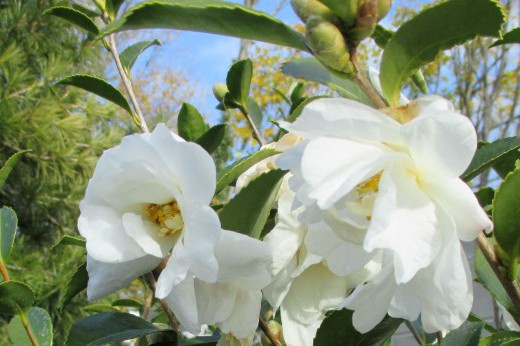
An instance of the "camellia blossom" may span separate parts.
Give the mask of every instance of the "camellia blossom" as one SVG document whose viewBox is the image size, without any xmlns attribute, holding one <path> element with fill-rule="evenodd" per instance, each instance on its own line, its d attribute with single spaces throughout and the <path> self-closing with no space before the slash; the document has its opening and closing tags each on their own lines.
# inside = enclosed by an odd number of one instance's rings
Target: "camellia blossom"
<svg viewBox="0 0 520 346">
<path fill-rule="evenodd" d="M 468 166 L 476 150 L 476 133 L 469 119 L 455 112 L 450 102 L 438 96 L 424 97 L 398 108 L 379 111 L 357 102 L 344 99 L 319 99 L 309 104 L 294 123 L 281 125 L 289 132 L 305 138 L 304 142 L 284 153 L 277 162 L 281 168 L 292 170 L 294 176 L 289 185 L 295 190 L 297 203 L 322 212 L 300 217 L 305 220 L 321 217 L 333 232 L 318 230 L 306 243 L 310 250 L 326 259 L 329 267 L 337 273 L 347 272 L 366 263 L 376 256 L 381 256 L 382 270 L 364 285 L 359 286 L 343 305 L 354 310 L 353 325 L 363 333 L 371 329 L 386 315 L 414 320 L 420 313 L 425 330 L 429 332 L 457 328 L 469 314 L 472 302 L 471 273 L 459 241 L 473 241 L 482 230 L 490 231 L 493 225 L 470 189 L 459 177 Z M 340 246 L 361 245 L 367 255 L 359 257 L 359 251 L 334 251 Z"/>
<path fill-rule="evenodd" d="M 167 129 L 165 125 L 159 124 L 152 133 L 136 134 L 124 137 L 120 145 L 105 151 L 99 160 L 80 206 L 81 213 L 78 223 L 79 232 L 87 241 L 87 266 L 89 281 L 87 292 L 89 299 L 96 299 L 124 287 L 134 279 L 154 269 L 173 248 L 172 255 L 166 267 L 172 280 L 167 284 L 172 286 L 185 278 L 188 272 L 207 282 L 216 282 L 218 265 L 214 252 L 215 245 L 220 238 L 220 223 L 216 214 L 209 206 L 215 190 L 216 181 L 215 166 L 209 154 L 197 144 L 187 142 Z"/>
</svg>

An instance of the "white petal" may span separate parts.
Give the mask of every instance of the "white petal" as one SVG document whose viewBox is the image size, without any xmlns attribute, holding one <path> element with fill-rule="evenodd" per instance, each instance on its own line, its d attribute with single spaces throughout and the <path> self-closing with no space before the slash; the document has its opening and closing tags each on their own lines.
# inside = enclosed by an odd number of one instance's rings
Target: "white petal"
<svg viewBox="0 0 520 346">
<path fill-rule="evenodd" d="M 150 137 L 150 142 L 162 158 L 165 165 L 173 174 L 177 183 L 185 198 L 193 203 L 209 204 L 215 191 L 216 183 L 216 170 L 215 165 L 210 155 L 200 146 L 195 143 L 180 141 L 164 126 L 157 126 Z"/>
<path fill-rule="evenodd" d="M 239 289 L 237 293 L 234 309 L 228 319 L 219 323 L 218 325 L 221 330 L 226 333 L 231 333 L 238 338 L 245 338 L 252 334 L 257 329 L 260 312 L 262 296 L 261 292 L 258 290 L 252 291 L 243 289 Z"/>
<path fill-rule="evenodd" d="M 153 270 L 160 262 L 162 258 L 159 258 L 147 255 L 127 262 L 115 263 L 107 263 L 98 261 L 89 255 L 87 255 L 87 269 L 89 277 L 87 289 L 87 296 L 89 300 L 95 300 L 106 296 L 128 285 L 137 278 Z"/>
<path fill-rule="evenodd" d="M 182 209 L 182 213 L 184 224 L 183 234 L 185 250 L 190 258 L 191 263 L 190 268 L 194 275 L 200 279 L 209 282 L 215 282 L 217 278 L 218 264 L 215 255 L 215 247 L 220 238 L 221 231 L 219 219 L 214 210 L 207 205 L 191 204 Z"/>
<path fill-rule="evenodd" d="M 107 207 L 88 205 L 81 203 L 81 214 L 78 221 L 78 228 L 81 235 L 87 239 L 87 250 L 88 254 L 98 261 L 110 263 L 125 262 L 147 255 L 138 244 L 130 237 L 126 234 L 121 220 L 122 216 L 116 211 Z"/>
<path fill-rule="evenodd" d="M 438 181 L 430 181 L 425 183 L 425 189 L 439 205 L 443 206 L 454 221 L 458 237 L 464 241 L 471 241 L 475 239 L 482 230 L 490 232 L 494 226 L 488 216 L 482 208 L 468 185 L 458 178 L 452 178 Z"/>
<path fill-rule="evenodd" d="M 438 112 L 430 111 L 423 114 L 402 126 L 401 131 L 407 143 L 412 157 L 421 173 L 427 175 L 430 171 L 450 177 L 457 177 L 465 171 L 471 161 L 476 149 L 477 139 L 475 130 L 471 122 L 468 118 L 454 112 L 446 111 L 440 111 Z"/>
<path fill-rule="evenodd" d="M 382 175 L 379 187 L 379 192 L 374 205 L 371 223 L 368 229 L 364 245 L 367 251 L 373 251 L 377 249 L 389 249 L 394 252 L 395 270 L 395 276 L 397 283 L 403 283 L 409 281 L 417 271 L 429 265 L 439 250 L 443 236 L 436 229 L 437 218 L 435 206 L 427 195 L 423 192 L 412 174 L 398 167 L 392 170 L 385 171 Z"/>
<path fill-rule="evenodd" d="M 283 323 L 283 333 L 287 346 L 313 346 L 313 341 L 319 327 L 324 319 L 324 315 L 320 316 L 314 321 L 308 324 L 306 323 L 302 323 L 297 320 L 293 318 L 289 311 L 282 305 L 281 312 L 281 316 Z"/>
<path fill-rule="evenodd" d="M 303 240 L 303 234 L 288 227 L 285 223 L 279 222 L 275 226 L 264 238 L 264 241 L 271 249 L 273 257 L 272 271 L 275 276 L 286 267 L 295 256 Z"/>
<path fill-rule="evenodd" d="M 231 314 L 236 303 L 238 291 L 238 288 L 231 284 L 218 282 L 216 283 L 207 283 L 201 280 L 195 279 L 195 289 L 197 300 L 197 307 L 199 315 L 199 324 L 214 324 L 226 320 Z"/>
<path fill-rule="evenodd" d="M 141 216 L 131 213 L 125 213 L 122 218 L 124 227 L 126 232 L 147 254 L 162 258 L 167 255 L 175 242 L 175 238 L 171 236 L 167 237 L 159 235 L 159 231 L 158 226 L 149 222 L 143 220 Z"/>
<path fill-rule="evenodd" d="M 292 282 L 294 278 L 293 273 L 297 265 L 297 261 L 294 259 L 289 263 L 275 276 L 270 284 L 262 290 L 264 297 L 275 310 L 279 308 L 286 296 L 290 289 Z"/>
<path fill-rule="evenodd" d="M 284 123 L 282 126 L 291 133 L 301 136 L 307 139 L 311 139 L 323 136 L 347 139 L 360 139 L 364 141 L 383 142 L 394 142 L 399 141 L 399 137 L 398 130 L 399 124 L 388 116 L 374 109 L 356 101 L 349 100 L 342 98 L 328 98 L 315 100 L 307 105 L 298 119 L 292 124 Z"/>
<path fill-rule="evenodd" d="M 196 335 L 200 333 L 201 325 L 198 318 L 197 299 L 195 291 L 194 279 L 192 275 L 187 275 L 185 279 L 174 286 L 169 294 L 164 299 L 181 324 L 184 329 Z"/>
<path fill-rule="evenodd" d="M 169 295 L 173 287 L 177 285 L 186 278 L 190 267 L 190 260 L 182 242 L 178 241 L 175 246 L 169 259 L 165 267 L 162 271 L 157 281 L 155 296 L 160 299 L 162 299 Z"/>
<path fill-rule="evenodd" d="M 421 311 L 421 303 L 412 288 L 412 284 L 404 284 L 397 286 L 388 311 L 389 315 L 396 318 L 402 318 L 406 319 L 410 321 L 414 321 L 418 318 Z"/>
<path fill-rule="evenodd" d="M 268 245 L 260 241 L 245 235 L 234 232 L 223 230 L 220 240 L 216 247 L 215 252 L 219 266 L 219 270 L 218 277 L 219 281 L 231 281 L 235 284 L 243 288 L 260 290 L 271 282 L 270 266 L 272 259 L 271 251 Z"/>
</svg>

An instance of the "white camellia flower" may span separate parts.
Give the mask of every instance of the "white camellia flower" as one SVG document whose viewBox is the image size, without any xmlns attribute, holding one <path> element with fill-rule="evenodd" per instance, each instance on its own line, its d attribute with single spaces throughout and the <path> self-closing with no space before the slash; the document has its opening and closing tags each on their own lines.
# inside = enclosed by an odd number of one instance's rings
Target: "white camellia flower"
<svg viewBox="0 0 520 346">
<path fill-rule="evenodd" d="M 258 325 L 262 298 L 261 289 L 271 282 L 270 268 L 272 260 L 271 251 L 265 243 L 245 235 L 230 231 L 222 230 L 221 237 L 215 249 L 215 253 L 219 266 L 217 282 L 211 283 L 201 280 L 191 272 L 181 281 L 173 286 L 169 285 L 170 276 L 168 267 L 161 274 L 157 283 L 156 296 L 166 301 L 180 322 L 184 329 L 194 334 L 199 334 L 203 324 L 217 325 L 224 334 L 233 334 L 226 340 L 241 339 L 241 344 L 247 344 L 247 340 L 255 331 Z"/>
<path fill-rule="evenodd" d="M 216 214 L 209 206 L 215 190 L 216 181 L 215 166 L 209 154 L 201 147 L 193 143 L 189 143 L 167 129 L 165 125 L 159 124 L 152 133 L 136 134 L 124 137 L 120 145 L 105 151 L 99 160 L 80 206 L 81 213 L 78 223 L 79 232 L 87 241 L 89 283 L 87 291 L 89 299 L 100 298 L 125 286 L 134 279 L 154 269 L 173 247 L 172 255 L 167 265 L 171 286 L 185 278 L 188 271 L 208 282 L 213 282 L 217 279 L 218 264 L 214 254 L 214 248 L 220 236 L 220 223 Z"/>
<path fill-rule="evenodd" d="M 382 256 L 382 270 L 366 284 L 359 287 L 344 305 L 355 310 L 353 322 L 358 331 L 367 332 L 387 314 L 412 320 L 421 315 L 425 330 L 429 332 L 456 328 L 466 319 L 472 302 L 471 275 L 459 241 L 473 241 L 482 230 L 490 230 L 493 224 L 479 205 L 472 191 L 459 177 L 469 165 L 476 149 L 476 133 L 469 119 L 455 112 L 452 105 L 445 99 L 435 96 L 421 98 L 402 107 L 381 112 L 354 101 L 343 99 L 321 99 L 310 103 L 294 123 L 281 125 L 290 132 L 306 139 L 303 143 L 285 152 L 277 162 L 281 168 L 291 169 L 294 177 L 288 184 L 295 190 L 298 204 L 323 211 L 321 216 L 330 229 L 316 230 L 307 243 L 311 251 L 323 256 L 332 270 L 339 275 L 357 268 L 376 256 Z M 360 251 L 346 251 L 361 245 L 366 255 L 360 257 Z M 312 221 L 317 213 L 301 218 Z"/>
</svg>

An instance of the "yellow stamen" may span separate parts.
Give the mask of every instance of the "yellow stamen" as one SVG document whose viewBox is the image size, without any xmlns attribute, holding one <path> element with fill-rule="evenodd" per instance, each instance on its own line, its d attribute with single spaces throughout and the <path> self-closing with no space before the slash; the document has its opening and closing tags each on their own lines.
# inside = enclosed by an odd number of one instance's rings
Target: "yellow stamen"
<svg viewBox="0 0 520 346">
<path fill-rule="evenodd" d="M 176 200 L 172 200 L 171 202 L 161 205 L 155 204 L 151 204 L 146 207 L 146 212 L 149 218 L 151 219 L 160 226 L 159 233 L 163 236 L 168 236 L 182 230 L 184 225 L 180 209 Z"/>
</svg>

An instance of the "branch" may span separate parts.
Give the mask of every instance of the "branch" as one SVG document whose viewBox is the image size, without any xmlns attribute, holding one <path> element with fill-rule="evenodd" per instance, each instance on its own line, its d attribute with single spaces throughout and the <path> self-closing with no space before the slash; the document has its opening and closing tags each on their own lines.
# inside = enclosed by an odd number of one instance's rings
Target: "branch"
<svg viewBox="0 0 520 346">
<path fill-rule="evenodd" d="M 266 324 L 262 319 L 259 319 L 259 326 L 265 335 L 273 345 L 278 346 L 283 346 L 281 342 L 278 339 L 272 332 Z"/>
<path fill-rule="evenodd" d="M 263 140 L 262 142 L 261 136 L 258 130 L 251 117 L 247 111 L 244 107 L 240 106 L 239 109 L 246 119 L 250 128 L 252 132 L 252 134 L 256 141 L 262 146 L 264 145 Z"/>
<path fill-rule="evenodd" d="M 167 316 L 169 323 L 172 328 L 179 333 L 180 331 L 179 327 L 177 323 L 173 314 L 169 308 L 167 304 L 163 299 L 159 299 L 160 304 L 163 310 Z M 154 293 L 156 289 L 156 279 L 153 272 L 149 272 L 147 276 L 152 286 L 152 287 Z"/>
</svg>

